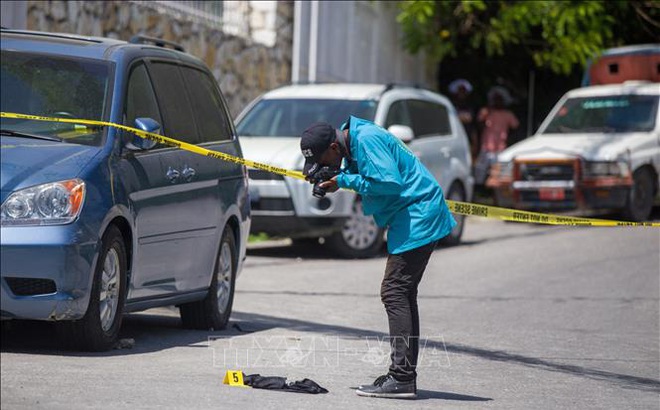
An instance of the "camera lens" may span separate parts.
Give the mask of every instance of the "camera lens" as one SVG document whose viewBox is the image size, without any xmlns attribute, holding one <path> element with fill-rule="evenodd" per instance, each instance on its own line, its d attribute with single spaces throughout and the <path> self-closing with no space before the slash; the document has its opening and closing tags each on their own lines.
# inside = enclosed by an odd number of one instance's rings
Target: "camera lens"
<svg viewBox="0 0 660 410">
<path fill-rule="evenodd" d="M 316 183 L 313 187 L 313 196 L 317 198 L 323 198 L 326 194 L 326 189 L 320 187 L 320 183 Z"/>
</svg>

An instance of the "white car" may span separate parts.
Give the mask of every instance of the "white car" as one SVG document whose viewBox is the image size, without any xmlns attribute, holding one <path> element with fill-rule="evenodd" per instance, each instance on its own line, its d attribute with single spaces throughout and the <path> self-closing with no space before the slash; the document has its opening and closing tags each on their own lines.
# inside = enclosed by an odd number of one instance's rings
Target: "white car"
<svg viewBox="0 0 660 410">
<path fill-rule="evenodd" d="M 648 219 L 659 187 L 660 155 L 660 113 L 658 109 L 660 94 L 660 84 L 635 81 L 621 84 L 585 87 L 570 91 L 560 99 L 533 137 L 513 145 L 498 155 L 498 162 L 493 168 L 487 186 L 494 188 L 498 205 L 526 209 L 613 209 L 621 211 L 625 218 L 635 221 Z"/>
<path fill-rule="evenodd" d="M 244 156 L 249 159 L 289 169 L 302 170 L 304 159 L 300 151 L 300 133 L 315 121 L 325 121 L 338 127 L 352 115 L 373 121 L 405 141 L 437 179 L 443 188 L 447 199 L 469 202 L 473 191 L 468 140 L 454 108 L 448 99 L 438 94 L 418 88 L 375 84 L 333 84 L 287 85 L 269 92 L 253 101 L 237 118 L 237 131 L 240 136 Z M 372 218 L 363 216 L 359 197 L 351 191 L 340 191 L 319 199 L 312 196 L 312 186 L 307 182 L 258 170 L 249 170 L 249 181 L 252 209 L 252 233 L 263 232 L 273 236 L 290 237 L 294 239 L 325 238 L 325 244 L 332 246 L 339 255 L 345 257 L 367 257 L 378 253 L 383 243 L 383 231 L 376 226 Z M 459 243 L 463 228 L 463 217 L 457 217 L 458 226 L 445 240 L 446 245 Z"/>
</svg>

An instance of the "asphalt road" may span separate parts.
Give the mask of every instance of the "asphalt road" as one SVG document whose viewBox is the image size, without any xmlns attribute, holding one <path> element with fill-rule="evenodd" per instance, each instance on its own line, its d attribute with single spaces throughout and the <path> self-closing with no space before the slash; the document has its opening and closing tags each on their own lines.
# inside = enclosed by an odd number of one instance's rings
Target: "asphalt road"
<svg viewBox="0 0 660 410">
<path fill-rule="evenodd" d="M 386 257 L 363 260 L 332 260 L 320 249 L 272 245 L 251 250 L 238 286 L 230 329 L 220 332 L 182 330 L 176 309 L 158 309 L 126 317 L 121 337 L 135 339 L 135 347 L 98 354 L 60 351 L 50 325 L 42 323 L 17 323 L 2 330 L 1 362 L 1 408 L 180 408 L 283 409 L 287 408 L 342 409 L 433 408 L 502 409 L 658 409 L 660 401 L 660 341 L 659 326 L 660 230 L 647 228 L 582 228 L 537 226 L 469 218 L 462 246 L 435 251 L 420 288 L 422 347 L 418 372 L 418 401 L 406 401 L 356 397 L 353 387 L 370 382 L 387 369 L 387 322 L 378 292 Z M 298 380 L 308 377 L 331 391 L 321 396 L 223 386 L 223 374 L 228 369 Z"/>
</svg>

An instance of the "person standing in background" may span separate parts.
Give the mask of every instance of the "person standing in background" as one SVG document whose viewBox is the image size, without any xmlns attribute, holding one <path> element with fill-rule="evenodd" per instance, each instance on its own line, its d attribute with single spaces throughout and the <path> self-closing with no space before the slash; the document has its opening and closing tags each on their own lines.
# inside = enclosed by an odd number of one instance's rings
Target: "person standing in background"
<svg viewBox="0 0 660 410">
<path fill-rule="evenodd" d="M 448 87 L 451 96 L 451 100 L 458 113 L 458 116 L 464 128 L 470 144 L 470 149 L 473 161 L 474 162 L 479 151 L 479 146 L 478 135 L 475 126 L 476 111 L 470 98 L 473 88 L 470 82 L 464 79 L 458 79 L 451 82 Z"/>
<path fill-rule="evenodd" d="M 475 183 L 478 187 L 483 187 L 489 174 L 490 166 L 497 161 L 497 154 L 506 148 L 510 131 L 517 129 L 519 125 L 519 121 L 513 112 L 506 107 L 511 103 L 512 99 L 509 93 L 504 87 L 497 86 L 490 89 L 488 96 L 488 106 L 481 109 L 478 114 L 477 121 L 481 130 L 480 147 L 474 171 Z"/>
</svg>

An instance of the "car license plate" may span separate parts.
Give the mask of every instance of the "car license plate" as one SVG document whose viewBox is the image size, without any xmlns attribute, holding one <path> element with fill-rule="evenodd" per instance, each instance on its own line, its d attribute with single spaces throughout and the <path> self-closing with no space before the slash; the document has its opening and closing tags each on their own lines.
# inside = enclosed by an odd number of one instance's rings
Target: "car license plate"
<svg viewBox="0 0 660 410">
<path fill-rule="evenodd" d="M 563 188 L 539 188 L 539 199 L 547 201 L 560 201 L 565 199 L 565 192 Z"/>
</svg>

